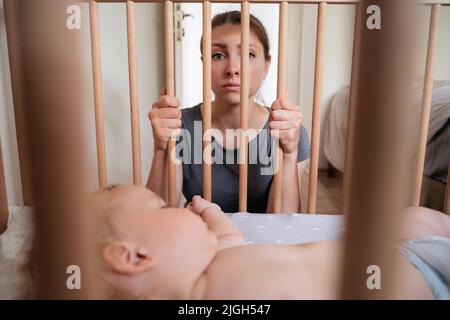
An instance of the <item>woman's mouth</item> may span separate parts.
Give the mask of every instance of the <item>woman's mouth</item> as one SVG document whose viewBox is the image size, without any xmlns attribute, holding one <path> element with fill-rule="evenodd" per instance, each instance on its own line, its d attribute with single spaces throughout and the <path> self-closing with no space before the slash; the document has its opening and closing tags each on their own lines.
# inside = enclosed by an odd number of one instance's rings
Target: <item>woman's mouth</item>
<svg viewBox="0 0 450 320">
<path fill-rule="evenodd" d="M 222 86 L 225 91 L 231 92 L 235 92 L 240 91 L 240 85 L 238 84 L 227 84 Z"/>
</svg>

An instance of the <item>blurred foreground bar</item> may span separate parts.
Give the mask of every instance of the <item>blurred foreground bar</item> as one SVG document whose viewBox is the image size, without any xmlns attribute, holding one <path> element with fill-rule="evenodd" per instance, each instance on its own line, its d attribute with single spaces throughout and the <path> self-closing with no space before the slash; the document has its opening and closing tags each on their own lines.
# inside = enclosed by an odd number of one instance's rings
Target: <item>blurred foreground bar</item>
<svg viewBox="0 0 450 320">
<path fill-rule="evenodd" d="M 18 39 L 20 53 L 15 63 L 20 63 L 24 89 L 23 94 L 25 119 L 27 123 L 32 186 L 37 233 L 33 253 L 33 261 L 36 280 L 37 297 L 41 299 L 82 299 L 98 297 L 93 268 L 92 224 L 86 209 L 86 199 L 87 185 L 85 137 L 82 123 L 84 106 L 82 102 L 86 92 L 83 82 L 85 78 L 81 71 L 82 62 L 81 31 L 76 29 L 70 31 L 66 26 L 66 21 L 71 15 L 65 12 L 70 5 L 80 6 L 80 2 L 61 0 L 6 0 L 5 5 L 9 10 L 9 24 L 16 26 L 15 34 Z M 75 266 L 80 268 L 81 289 L 69 289 L 68 284 L 76 284 L 75 280 L 67 281 L 74 272 L 67 273 L 69 266 Z"/>
<path fill-rule="evenodd" d="M 355 101 L 349 124 L 352 135 L 347 151 L 347 159 L 350 165 L 350 173 L 346 186 L 344 202 L 347 218 L 346 248 L 345 252 L 342 297 L 348 299 L 384 299 L 393 297 L 396 277 L 395 275 L 396 241 L 400 211 L 408 205 L 412 191 L 414 159 L 418 139 L 419 115 L 417 102 L 411 99 L 418 94 L 412 91 L 413 77 L 418 61 L 414 55 L 417 51 L 415 40 L 418 25 L 415 10 L 418 6 L 412 1 L 395 0 L 375 1 L 362 1 L 361 29 L 356 40 L 358 44 L 355 54 L 357 58 L 354 73 L 357 80 L 357 90 L 352 90 L 351 100 Z M 372 14 L 365 12 L 370 5 L 377 5 L 381 10 L 381 29 L 368 29 L 366 22 Z M 373 272 L 368 273 L 368 267 L 372 265 L 379 266 L 381 273 L 381 289 L 368 289 L 367 280 Z"/>
</svg>

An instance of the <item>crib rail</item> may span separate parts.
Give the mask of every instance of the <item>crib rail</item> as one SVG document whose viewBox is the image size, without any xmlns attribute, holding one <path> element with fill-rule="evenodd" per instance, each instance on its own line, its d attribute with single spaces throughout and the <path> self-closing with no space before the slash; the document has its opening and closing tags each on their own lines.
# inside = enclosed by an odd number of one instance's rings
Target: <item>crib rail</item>
<svg viewBox="0 0 450 320">
<path fill-rule="evenodd" d="M 20 13 L 16 10 L 19 2 L 4 0 L 7 19 L 7 29 L 16 116 L 26 147 L 21 156 L 22 180 L 27 191 L 26 204 L 34 194 L 38 216 L 38 248 L 40 255 L 40 273 L 53 281 L 42 283 L 42 297 L 91 297 L 90 290 L 72 295 L 59 287 L 60 277 L 52 277 L 75 256 L 83 261 L 89 261 L 88 236 L 80 243 L 79 230 L 89 230 L 82 203 L 84 188 L 83 144 L 77 139 L 81 136 L 80 93 L 81 79 L 76 68 L 66 70 L 82 55 L 76 55 L 78 43 L 72 34 L 56 37 L 65 40 L 64 45 L 55 45 L 50 36 L 37 45 L 37 33 L 52 30 L 52 17 L 58 17 L 54 10 L 65 8 L 67 1 L 61 1 L 52 11 L 48 0 L 21 2 Z M 365 2 L 356 0 L 340 1 L 290 1 L 262 0 L 254 1 L 228 0 L 241 3 L 242 24 L 242 57 L 248 56 L 249 24 L 249 8 L 251 3 L 280 3 L 278 98 L 283 97 L 286 84 L 286 48 L 288 3 L 309 3 L 318 5 L 317 35 L 314 89 L 311 169 L 308 196 L 308 212 L 314 213 L 316 205 L 318 158 L 318 148 L 320 137 L 320 105 L 322 96 L 325 13 L 328 4 L 357 4 L 354 41 L 346 163 L 344 212 L 348 214 L 347 248 L 344 269 L 343 297 L 387 297 L 390 289 L 379 295 L 364 288 L 365 281 L 357 282 L 368 274 L 355 274 L 354 270 L 361 270 L 375 258 L 386 271 L 395 269 L 391 251 L 385 249 L 392 247 L 397 224 L 396 214 L 408 197 L 398 195 L 408 189 L 401 162 L 411 149 L 392 148 L 389 159 L 381 158 L 380 138 L 374 135 L 365 138 L 365 127 L 372 123 L 370 110 L 377 109 L 386 125 L 386 130 L 400 130 L 392 125 L 402 123 L 407 104 L 403 96 L 397 100 L 388 95 L 376 103 L 371 101 L 370 88 L 392 80 L 384 75 L 380 66 L 392 66 L 395 74 L 407 84 L 408 73 L 393 66 L 390 54 L 381 55 L 378 65 L 372 65 L 368 58 L 369 41 L 375 41 L 379 48 L 391 48 L 395 39 L 376 36 L 361 28 Z M 136 185 L 141 183 L 139 110 L 137 78 L 134 4 L 144 2 L 160 2 L 144 0 L 90 0 L 91 42 L 94 86 L 99 186 L 107 185 L 98 17 L 98 3 L 126 3 L 133 165 L 133 180 Z M 168 95 L 174 95 L 173 2 L 203 2 L 203 49 L 207 58 L 203 60 L 205 117 L 204 132 L 211 127 L 211 102 L 210 91 L 211 3 L 223 1 L 165 1 L 166 90 Z M 417 170 L 423 170 L 424 143 L 428 124 L 438 20 L 441 6 L 450 5 L 449 1 L 421 1 L 427 5 L 432 5 L 421 121 L 421 135 Z M 58 56 L 72 59 L 69 64 L 62 60 L 56 68 L 52 68 L 51 80 L 63 78 L 67 74 L 73 74 L 71 90 L 59 92 L 56 97 L 57 103 L 48 103 L 46 92 L 51 91 L 38 75 L 33 73 L 33 66 L 59 62 L 42 55 L 30 57 L 30 53 L 39 45 L 60 49 Z M 361 182 L 375 177 L 364 160 L 368 142 L 375 147 L 370 151 L 377 164 L 388 169 L 377 182 L 388 176 L 386 190 L 374 183 L 367 187 Z M 247 210 L 247 139 L 241 136 L 240 194 L 239 210 Z M 248 60 L 242 58 L 241 128 L 244 133 L 248 125 L 248 106 L 244 98 L 248 93 Z M 7 204 L 3 162 L 0 148 L 0 232 L 5 226 L 8 208 Z M 210 155 L 204 158 L 205 198 L 212 198 Z M 169 161 L 170 204 L 175 207 L 175 172 L 173 163 Z M 281 166 L 275 178 L 276 190 L 275 212 L 281 211 Z M 445 211 L 450 212 L 450 191 L 447 183 Z M 45 118 L 43 122 L 29 120 L 43 118 L 41 114 L 51 114 L 56 121 Z M 391 1 L 389 7 L 399 13 L 398 1 Z M 371 74 L 375 82 L 363 81 L 363 74 Z M 87 288 L 95 287 L 95 280 L 86 278 Z M 67 133 L 57 139 L 52 135 L 54 131 Z M 211 143 L 211 136 L 205 135 L 204 147 Z M 417 200 L 417 188 L 421 182 L 418 177 L 413 198 Z M 33 101 L 35 108 L 23 108 L 28 101 Z M 25 45 L 22 49 L 17 45 L 19 35 Z M 388 15 L 386 21 L 392 25 L 395 16 Z M 41 152 L 38 146 L 48 145 L 47 152 Z M 355 112 L 369 100 L 368 107 Z M 175 148 L 172 140 L 169 146 L 170 152 Z M 54 252 L 54 243 L 62 244 Z M 398 133 L 404 137 L 409 128 L 403 131 Z M 28 138 L 33 142 L 30 147 L 26 142 Z M 391 166 L 396 160 L 401 166 Z M 31 172 L 35 183 L 31 187 Z M 51 172 L 56 178 L 47 179 Z M 277 158 L 283 155 L 278 148 Z M 383 238 L 378 234 L 383 227 Z M 26 163 L 30 163 L 30 168 L 25 170 Z M 28 130 L 23 126 L 29 121 Z M 25 93 L 23 85 L 30 89 Z"/>
<path fill-rule="evenodd" d="M 324 37 L 327 4 L 358 4 L 359 0 L 339 1 L 315 1 L 311 0 L 297 1 L 240 1 L 230 1 L 231 2 L 241 3 L 242 31 L 242 50 L 248 49 L 246 38 L 248 14 L 250 3 L 280 3 L 279 36 L 279 54 L 277 84 L 277 98 L 283 98 L 285 90 L 286 68 L 288 3 L 317 4 L 318 10 L 315 57 L 314 86 L 311 132 L 311 154 L 309 175 L 307 212 L 315 214 L 316 210 L 320 134 L 320 111 L 322 102 L 323 70 L 325 35 Z M 132 130 L 133 180 L 135 184 L 141 184 L 141 162 L 138 119 L 139 115 L 136 72 L 134 3 L 147 2 L 162 2 L 147 0 L 90 0 L 92 52 L 94 83 L 98 162 L 99 172 L 99 186 L 106 185 L 106 166 L 104 144 L 103 111 L 102 107 L 98 23 L 98 3 L 126 3 L 127 15 L 128 49 L 130 92 L 130 103 Z M 417 206 L 420 198 L 420 188 L 422 180 L 425 149 L 431 99 L 431 95 L 439 13 L 441 6 L 450 4 L 450 1 L 421 1 L 420 3 L 432 6 L 429 36 L 421 122 L 421 130 L 415 176 L 415 187 L 411 196 L 411 204 Z M 223 1 L 165 1 L 165 37 L 166 94 L 175 95 L 173 31 L 173 2 L 195 2 L 203 4 L 203 24 L 204 34 L 202 46 L 206 54 L 210 48 L 211 41 L 210 37 L 211 3 Z M 211 91 L 210 74 L 211 62 L 208 55 L 204 54 L 203 65 L 203 103 L 204 107 L 203 124 L 203 151 L 211 144 Z M 241 134 L 239 168 L 239 211 L 247 211 L 248 166 L 247 162 L 248 148 L 248 136 Z M 275 156 L 274 197 L 274 212 L 281 212 L 282 186 L 282 149 L 277 145 Z M 242 99 L 248 90 L 247 61 L 245 58 L 242 62 L 241 113 L 240 133 L 245 133 L 248 126 L 248 108 L 246 99 Z M 175 166 L 171 159 L 176 142 L 171 138 L 168 148 L 169 205 L 177 207 Z M 207 199 L 212 199 L 211 156 L 209 152 L 203 152 L 203 196 Z M 350 92 L 355 92 L 354 86 L 358 84 L 356 80 L 351 82 Z M 354 102 L 354 98 L 349 108 L 349 125 Z M 355 40 L 360 28 L 355 28 L 354 45 L 357 48 Z M 349 128 L 347 139 L 353 139 Z M 349 173 L 350 167 L 345 164 L 345 171 Z M 344 174 L 344 193 L 347 188 Z M 353 60 L 358 59 L 353 53 Z M 342 207 L 347 208 L 345 202 Z"/>
<path fill-rule="evenodd" d="M 329 0 L 325 1 L 317 0 L 291 0 L 287 1 L 283 0 L 250 0 L 249 3 L 258 3 L 262 4 L 277 3 L 285 2 L 301 4 L 317 4 L 321 3 L 336 4 L 356 4 L 363 1 L 361 0 Z M 450 5 L 450 0 L 418 0 L 417 2 L 418 4 L 429 5 L 435 4 Z M 240 0 L 211 0 L 208 2 L 215 3 L 240 3 L 244 1 Z M 170 2 L 177 3 L 202 3 L 204 0 L 174 0 Z M 128 0 L 96 0 L 97 2 L 104 3 L 123 3 Z M 139 3 L 154 3 L 166 1 L 167 0 L 134 0 L 134 2 Z"/>
<path fill-rule="evenodd" d="M 105 140 L 104 117 L 102 84 L 101 69 L 100 46 L 99 21 L 98 12 L 98 5 L 97 1 L 89 0 L 90 26 L 91 44 L 92 66 L 94 93 L 94 100 L 95 122 L 96 133 L 97 151 L 98 181 L 99 187 L 103 187 L 107 185 L 106 161 Z"/>
<path fill-rule="evenodd" d="M 4 8 L 9 60 L 14 112 L 19 161 L 20 165 L 21 180 L 23 199 L 24 205 L 29 206 L 33 203 L 31 180 L 31 172 L 29 160 L 29 145 L 27 133 L 27 125 L 25 119 L 25 107 L 24 94 L 25 90 L 23 82 L 22 57 L 20 40 L 21 36 L 19 32 L 18 22 L 15 18 L 19 5 L 18 1 L 10 0 L 4 0 Z"/>
<path fill-rule="evenodd" d="M 416 160 L 415 175 L 415 182 L 413 194 L 412 206 L 419 206 L 423 175 L 424 166 L 428 131 L 429 124 L 431 103 L 433 84 L 433 77 L 435 61 L 435 54 L 437 45 L 439 17 L 441 6 L 440 4 L 433 4 L 432 8 L 429 28 L 428 43 L 423 94 L 421 114 L 420 131 L 420 135 Z"/>
<path fill-rule="evenodd" d="M 212 32 L 211 23 L 211 1 L 203 1 L 203 8 L 202 26 L 203 30 L 202 48 L 203 72 L 203 111 L 204 115 L 203 128 L 203 151 L 211 145 L 212 140 L 211 131 L 211 117 L 212 113 L 211 106 L 211 65 L 212 61 L 211 54 L 211 36 Z M 210 152 L 205 152 L 203 156 L 204 157 L 203 172 L 203 183 L 204 187 L 203 192 L 203 197 L 209 201 L 212 201 L 212 169 L 211 165 L 212 159 Z"/>
</svg>

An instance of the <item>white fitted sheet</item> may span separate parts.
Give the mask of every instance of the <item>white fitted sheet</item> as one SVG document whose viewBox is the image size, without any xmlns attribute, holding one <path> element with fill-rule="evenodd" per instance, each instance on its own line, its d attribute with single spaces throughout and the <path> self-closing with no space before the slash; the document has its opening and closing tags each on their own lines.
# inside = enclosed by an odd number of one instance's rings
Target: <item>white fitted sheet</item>
<svg viewBox="0 0 450 320">
<path fill-rule="evenodd" d="M 318 241 L 326 241 L 342 239 L 343 233 L 345 231 L 344 218 L 342 215 L 301 214 L 294 213 L 290 214 L 266 214 L 244 213 L 228 214 L 235 225 L 239 228 L 247 242 L 251 244 L 280 244 L 278 245 L 304 243 Z"/>
</svg>

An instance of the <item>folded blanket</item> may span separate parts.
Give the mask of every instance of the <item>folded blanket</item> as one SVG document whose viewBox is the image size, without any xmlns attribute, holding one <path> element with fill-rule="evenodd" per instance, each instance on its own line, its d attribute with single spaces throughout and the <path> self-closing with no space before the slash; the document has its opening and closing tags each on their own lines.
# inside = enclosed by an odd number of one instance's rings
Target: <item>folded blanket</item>
<svg viewBox="0 0 450 320">
<path fill-rule="evenodd" d="M 325 116 L 323 140 L 324 144 L 324 154 L 331 165 L 343 173 L 344 168 L 346 141 L 349 100 L 350 86 L 345 86 L 338 91 L 332 98 L 328 109 Z M 441 130 L 450 118 L 450 81 L 444 80 L 435 80 L 433 86 L 433 91 L 430 112 L 430 119 L 428 131 L 427 140 L 429 142 L 443 131 Z M 417 96 L 414 97 L 417 107 L 415 116 L 419 117 L 421 111 L 423 82 L 418 82 L 416 88 Z M 427 161 L 432 159 L 427 157 Z"/>
<path fill-rule="evenodd" d="M 450 238 L 435 236 L 429 236 L 416 240 L 407 241 L 399 249 L 403 256 L 421 272 L 431 289 L 433 294 L 436 299 L 443 299 L 450 300 Z"/>
</svg>

